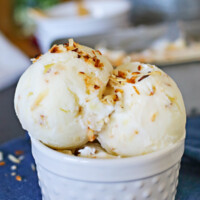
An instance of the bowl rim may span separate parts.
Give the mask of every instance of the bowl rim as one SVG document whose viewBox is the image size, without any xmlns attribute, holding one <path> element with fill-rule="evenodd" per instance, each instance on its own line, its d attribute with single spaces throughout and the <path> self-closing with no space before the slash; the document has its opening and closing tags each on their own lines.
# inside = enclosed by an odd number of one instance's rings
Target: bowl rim
<svg viewBox="0 0 200 200">
<path fill-rule="evenodd" d="M 171 154 L 184 145 L 185 139 L 186 138 L 184 138 L 173 144 L 172 144 L 165 148 L 160 150 L 143 155 L 134 156 L 130 157 L 116 158 L 104 158 L 106 159 L 100 158 L 88 158 L 65 154 L 61 152 L 59 152 L 47 146 L 38 140 L 31 137 L 31 140 L 34 146 L 36 146 L 38 150 L 44 154 L 48 157 L 50 157 L 55 160 L 59 160 L 69 162 L 81 164 L 86 164 L 102 166 L 108 166 L 112 164 L 121 165 L 125 165 L 131 162 L 132 164 L 141 165 L 145 163 L 151 162 L 155 160 L 155 161 L 166 156 Z"/>
<path fill-rule="evenodd" d="M 180 161 L 184 151 L 184 139 L 183 139 L 172 145 L 162 150 L 144 155 L 134 157 L 111 159 L 102 159 L 86 158 L 69 155 L 59 152 L 48 147 L 43 144 L 39 141 L 31 137 L 32 145 L 32 152 L 35 159 L 37 165 L 46 170 L 59 176 L 69 179 L 77 180 L 81 181 L 104 182 L 110 182 L 129 181 L 141 179 L 149 177 L 163 172 L 174 166 Z"/>
</svg>

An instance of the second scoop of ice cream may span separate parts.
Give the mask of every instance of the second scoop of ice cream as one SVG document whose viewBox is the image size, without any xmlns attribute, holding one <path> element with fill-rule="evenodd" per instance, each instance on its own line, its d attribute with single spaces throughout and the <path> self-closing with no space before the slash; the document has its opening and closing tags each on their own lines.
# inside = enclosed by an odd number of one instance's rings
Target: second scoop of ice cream
<svg viewBox="0 0 200 200">
<path fill-rule="evenodd" d="M 176 84 L 168 75 L 158 68 L 152 65 L 148 65 L 139 63 L 129 63 L 118 67 L 113 73 L 109 83 L 110 87 L 110 92 L 112 92 L 118 96 L 118 100 L 115 106 L 115 110 L 112 114 L 109 121 L 99 134 L 98 139 L 102 146 L 110 153 L 123 156 L 134 156 L 148 153 L 162 149 L 177 142 L 185 137 L 185 126 L 186 118 L 185 109 L 182 96 Z"/>
</svg>

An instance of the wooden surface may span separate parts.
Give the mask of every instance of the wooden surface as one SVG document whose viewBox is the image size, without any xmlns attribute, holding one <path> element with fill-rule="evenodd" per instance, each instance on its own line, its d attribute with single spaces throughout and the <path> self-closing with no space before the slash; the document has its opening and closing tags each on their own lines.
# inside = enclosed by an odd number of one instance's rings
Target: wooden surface
<svg viewBox="0 0 200 200">
<path fill-rule="evenodd" d="M 28 37 L 24 36 L 20 30 L 20 28 L 16 26 L 13 20 L 13 4 L 14 0 L 0 0 L 0 29 L 7 38 L 14 44 L 18 47 L 27 55 L 31 58 L 34 57 L 40 53 L 40 52 L 34 41 L 34 38 L 30 36 Z"/>
</svg>

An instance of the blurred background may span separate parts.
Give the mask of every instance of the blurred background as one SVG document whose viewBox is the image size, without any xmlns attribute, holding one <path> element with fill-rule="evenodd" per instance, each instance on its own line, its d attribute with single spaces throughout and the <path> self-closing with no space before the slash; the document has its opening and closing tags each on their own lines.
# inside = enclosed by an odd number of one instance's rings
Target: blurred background
<svg viewBox="0 0 200 200">
<path fill-rule="evenodd" d="M 101 50 L 116 67 L 120 64 L 129 60 L 156 64 L 174 78 L 181 90 L 186 105 L 187 115 L 192 116 L 200 114 L 200 0 L 167 0 L 163 1 L 157 0 L 79 0 L 75 1 L 55 0 L 0 0 L 0 143 L 5 142 L 24 133 L 15 115 L 13 104 L 13 100 L 16 84 L 20 76 L 26 69 L 31 64 L 30 59 L 48 50 L 52 44 L 66 42 L 68 38 L 73 37 L 76 41 Z"/>
</svg>

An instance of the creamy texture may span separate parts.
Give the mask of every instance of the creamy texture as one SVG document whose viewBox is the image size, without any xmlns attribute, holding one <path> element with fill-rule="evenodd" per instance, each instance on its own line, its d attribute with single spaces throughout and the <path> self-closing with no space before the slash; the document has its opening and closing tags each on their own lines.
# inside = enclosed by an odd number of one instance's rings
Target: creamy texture
<svg viewBox="0 0 200 200">
<path fill-rule="evenodd" d="M 15 95 L 15 109 L 18 117 L 24 129 L 28 130 L 30 135 L 46 144 L 55 148 L 76 148 L 85 144 L 88 140 L 91 141 L 95 139 L 95 134 L 100 131 L 104 123 L 105 118 L 113 111 L 113 106 L 102 102 L 102 95 L 107 83 L 113 69 L 111 64 L 99 52 L 84 46 L 82 46 L 70 40 L 69 44 L 61 45 L 55 45 L 50 51 L 36 59 L 33 60 L 34 63 L 29 67 L 19 80 Z"/>
<path fill-rule="evenodd" d="M 15 109 L 18 117 L 24 129 L 28 130 L 29 134 L 36 139 L 40 140 L 45 144 L 64 153 L 77 155 L 81 157 L 98 158 L 111 158 L 141 155 L 162 149 L 175 143 L 185 137 L 185 127 L 186 117 L 184 103 L 180 92 L 174 81 L 160 69 L 152 65 L 137 63 L 128 63 L 120 66 L 114 69 L 110 63 L 100 52 L 78 44 L 69 39 L 69 43 L 62 45 L 55 45 L 45 54 L 37 58 L 33 59 L 33 63 L 21 77 L 17 86 L 15 96 Z M 100 143 L 93 142 L 96 138 Z"/>
<path fill-rule="evenodd" d="M 174 81 L 166 74 L 163 71 L 152 65 L 148 65 L 139 63 L 129 63 L 120 66 L 114 71 L 109 83 L 110 87 L 110 93 L 114 93 L 118 96 L 118 100 L 115 105 L 115 110 L 110 117 L 109 121 L 98 135 L 98 140 L 105 149 L 110 153 L 123 156 L 134 156 L 148 153 L 162 149 L 184 138 L 185 136 L 185 127 L 186 117 L 184 103 L 180 92 Z"/>
</svg>

